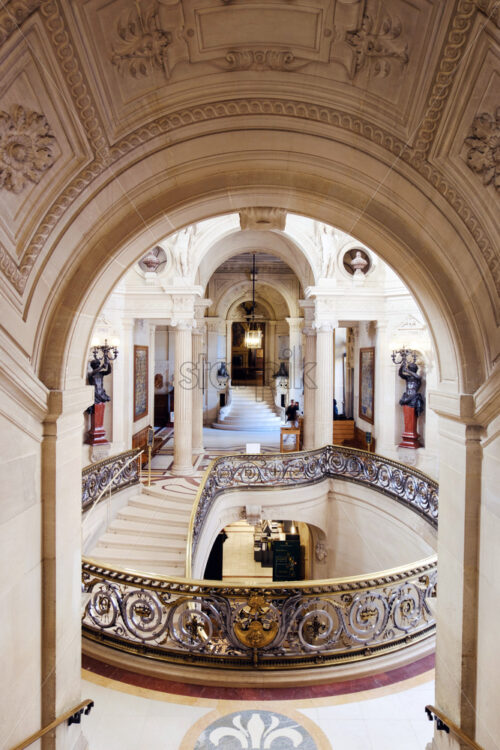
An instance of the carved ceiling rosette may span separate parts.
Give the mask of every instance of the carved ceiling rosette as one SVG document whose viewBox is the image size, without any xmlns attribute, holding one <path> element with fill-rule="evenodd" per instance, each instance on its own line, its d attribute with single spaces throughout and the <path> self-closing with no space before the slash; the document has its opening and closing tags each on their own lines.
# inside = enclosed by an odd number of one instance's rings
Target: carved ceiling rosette
<svg viewBox="0 0 500 750">
<path fill-rule="evenodd" d="M 485 112 L 480 114 L 474 118 L 471 129 L 471 135 L 465 139 L 465 143 L 469 148 L 466 159 L 468 167 L 474 172 L 481 175 L 484 185 L 494 185 L 497 191 L 500 190 L 500 107 L 497 107 L 495 115 Z"/>
<path fill-rule="evenodd" d="M 21 192 L 29 182 L 37 184 L 43 175 L 53 164 L 55 160 L 55 140 L 46 117 L 40 113 L 26 109 L 21 104 L 11 108 L 10 112 L 0 111 L 0 187 L 17 194 Z"/>
</svg>

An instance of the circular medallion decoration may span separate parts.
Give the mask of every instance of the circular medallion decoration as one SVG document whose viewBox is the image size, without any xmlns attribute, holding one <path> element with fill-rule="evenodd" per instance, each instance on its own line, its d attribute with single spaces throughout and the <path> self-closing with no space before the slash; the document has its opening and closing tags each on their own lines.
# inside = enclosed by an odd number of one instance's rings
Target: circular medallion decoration
<svg viewBox="0 0 500 750">
<path fill-rule="evenodd" d="M 345 253 L 342 260 L 345 271 L 352 276 L 354 275 L 365 276 L 371 268 L 372 264 L 371 258 L 367 252 L 360 248 L 353 248 Z"/>
<path fill-rule="evenodd" d="M 248 747 L 254 750 L 319 750 L 317 744 L 308 731 L 294 720 L 284 715 L 266 710 L 242 710 L 220 717 L 203 730 L 195 745 L 193 750 L 241 750 Z"/>
</svg>

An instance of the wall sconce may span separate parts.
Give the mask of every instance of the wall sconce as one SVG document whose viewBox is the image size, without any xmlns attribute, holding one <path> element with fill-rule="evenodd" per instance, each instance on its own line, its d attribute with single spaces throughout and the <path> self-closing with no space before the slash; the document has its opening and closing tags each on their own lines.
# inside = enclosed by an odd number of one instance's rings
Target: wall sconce
<svg viewBox="0 0 500 750">
<path fill-rule="evenodd" d="M 288 385 L 288 380 L 289 376 L 284 362 L 281 362 L 280 365 L 279 370 L 272 376 L 275 380 L 276 386 L 278 388 L 286 389 Z"/>
<path fill-rule="evenodd" d="M 227 367 L 225 361 L 222 361 L 218 369 L 216 377 L 217 377 L 217 382 L 220 388 L 225 388 L 229 380 L 230 376 L 229 372 L 227 371 Z"/>
<path fill-rule="evenodd" d="M 392 351 L 391 358 L 394 364 L 398 365 L 402 364 L 406 366 L 411 363 L 411 364 L 415 364 L 417 359 L 418 354 L 415 350 L 407 348 L 403 345 L 401 349 Z"/>
<path fill-rule="evenodd" d="M 99 360 L 104 366 L 117 358 L 119 341 L 117 338 L 113 338 L 109 346 L 106 337 L 103 344 L 100 343 L 101 340 L 97 336 L 92 339 L 91 346 L 93 354 L 93 358 Z"/>
</svg>

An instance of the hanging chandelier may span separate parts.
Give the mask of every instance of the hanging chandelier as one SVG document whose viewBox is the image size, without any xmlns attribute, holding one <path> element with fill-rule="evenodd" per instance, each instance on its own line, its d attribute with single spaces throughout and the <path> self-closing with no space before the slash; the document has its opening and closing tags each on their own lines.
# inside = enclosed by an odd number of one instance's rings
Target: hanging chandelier
<svg viewBox="0 0 500 750">
<path fill-rule="evenodd" d="M 252 301 L 249 326 L 246 332 L 245 331 L 244 343 L 247 348 L 256 349 L 261 348 L 262 342 L 262 331 L 255 322 L 255 280 L 256 274 L 255 257 L 255 253 L 253 254 L 252 277 Z"/>
</svg>

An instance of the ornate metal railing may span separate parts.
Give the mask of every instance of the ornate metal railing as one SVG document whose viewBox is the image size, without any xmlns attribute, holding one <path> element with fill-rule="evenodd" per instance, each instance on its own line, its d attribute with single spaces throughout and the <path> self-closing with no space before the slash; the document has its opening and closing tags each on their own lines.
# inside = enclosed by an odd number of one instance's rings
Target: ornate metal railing
<svg viewBox="0 0 500 750">
<path fill-rule="evenodd" d="M 437 557 L 433 556 L 408 566 L 344 579 L 238 586 L 215 582 L 163 577 L 105 567 L 92 560 L 83 560 L 82 570 L 84 599 L 83 630 L 86 637 L 121 650 L 175 663 L 237 669 L 282 669 L 313 667 L 369 658 L 402 648 L 432 635 L 436 627 L 429 600 L 436 595 Z M 192 517 L 192 535 L 190 545 L 194 548 L 214 500 L 223 490 L 234 489 L 278 487 L 316 482 L 328 477 L 335 477 L 367 485 L 404 503 L 420 514 L 435 528 L 437 524 L 437 484 L 425 475 L 399 463 L 355 449 L 329 446 L 320 450 L 291 454 L 223 457 L 212 462 L 202 482 Z"/>
<path fill-rule="evenodd" d="M 173 662 L 242 669 L 258 667 L 272 669 L 310 667 L 363 659 L 395 650 L 432 635 L 434 631 L 434 622 L 428 600 L 436 594 L 436 558 L 432 557 L 408 567 L 386 571 L 366 579 L 362 576 L 349 579 L 278 585 L 239 586 L 174 579 L 156 578 L 106 568 L 88 560 L 83 563 L 83 585 L 90 596 L 83 618 L 83 631 L 87 637 L 123 650 Z"/>
<path fill-rule="evenodd" d="M 131 485 L 138 484 L 140 480 L 140 469 L 137 461 L 130 461 L 131 458 L 138 457 L 142 449 L 134 449 L 109 457 L 84 468 L 82 472 L 82 511 L 88 510 L 98 498 L 101 493 L 111 484 L 110 493 L 112 494 Z"/>
<path fill-rule="evenodd" d="M 219 457 L 211 463 L 200 486 L 192 512 L 187 550 L 187 569 L 189 574 L 205 522 L 216 498 L 225 491 L 239 489 L 265 490 L 270 487 L 283 488 L 315 483 L 330 477 L 345 480 L 368 486 L 407 505 L 420 514 L 433 526 L 437 528 L 438 510 L 438 484 L 428 476 L 401 463 L 364 451 L 342 446 L 326 446 L 321 449 L 283 454 L 235 455 Z"/>
</svg>

